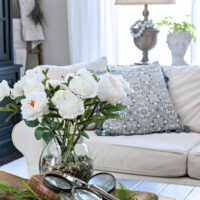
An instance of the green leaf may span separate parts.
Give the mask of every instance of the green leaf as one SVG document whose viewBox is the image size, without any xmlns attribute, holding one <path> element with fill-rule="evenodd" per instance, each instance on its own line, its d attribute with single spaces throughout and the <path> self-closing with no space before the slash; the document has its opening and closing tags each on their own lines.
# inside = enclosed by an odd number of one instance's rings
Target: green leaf
<svg viewBox="0 0 200 200">
<path fill-rule="evenodd" d="M 16 98 L 15 99 L 16 104 L 17 103 L 21 102 L 22 99 L 25 99 L 25 96 L 21 96 Z"/>
<path fill-rule="evenodd" d="M 85 99 L 84 104 L 84 106 L 88 106 L 95 105 L 98 103 L 98 99 L 94 98 L 96 99 L 91 98 L 93 99 Z"/>
<path fill-rule="evenodd" d="M 18 112 L 19 110 L 17 105 L 13 103 L 9 103 L 11 104 L 7 104 L 6 107 L 12 110 L 14 111 L 12 112 Z"/>
<path fill-rule="evenodd" d="M 14 110 L 6 107 L 0 107 L 0 111 L 7 112 L 12 111 Z"/>
<path fill-rule="evenodd" d="M 38 141 L 39 140 L 43 138 L 43 135 L 45 131 L 49 131 L 49 129 L 47 128 L 41 127 L 37 127 L 35 130 L 35 137 Z"/>
<path fill-rule="evenodd" d="M 7 104 L 5 107 L 0 107 L 0 111 L 7 112 L 11 112 L 9 116 L 6 118 L 5 122 L 7 122 L 16 114 L 20 112 L 19 108 L 18 107 L 14 102 L 13 100 L 12 103 Z"/>
<path fill-rule="evenodd" d="M 119 114 L 109 112 L 103 111 L 100 112 L 107 118 L 114 119 L 121 119 Z"/>
<path fill-rule="evenodd" d="M 45 132 L 43 135 L 43 139 L 47 145 L 49 144 L 54 137 L 54 134 L 51 132 Z"/>
<path fill-rule="evenodd" d="M 62 118 L 59 114 L 51 113 L 46 115 L 42 116 L 45 118 Z"/>
<path fill-rule="evenodd" d="M 107 64 L 106 67 L 106 68 L 108 72 L 111 72 Z"/>
<path fill-rule="evenodd" d="M 85 120 L 78 123 L 78 125 L 82 125 L 85 126 L 86 124 L 86 126 L 93 123 L 97 123 L 96 124 L 105 122 L 106 119 L 109 119 L 109 117 L 99 116 L 101 115 L 96 115 L 92 117 L 93 118 L 89 120 Z"/>
<path fill-rule="evenodd" d="M 63 120 L 59 125 L 59 128 L 58 126 L 57 130 L 61 130 L 63 128 L 64 122 Z"/>
<path fill-rule="evenodd" d="M 56 88 L 54 89 L 54 93 L 58 91 L 59 89 L 60 91 L 60 85 L 56 86 Z"/>
<path fill-rule="evenodd" d="M 119 181 L 118 182 L 119 186 L 121 190 L 127 190 L 127 187 L 124 185 Z"/>
<path fill-rule="evenodd" d="M 100 109 L 100 111 L 104 111 L 105 110 L 107 112 L 115 112 L 123 110 L 127 108 L 127 106 L 120 104 L 113 105 L 109 104 L 107 104 L 103 105 Z"/>
<path fill-rule="evenodd" d="M 58 122 L 51 122 L 51 128 L 54 130 L 58 130 L 60 125 L 60 123 Z"/>
<path fill-rule="evenodd" d="M 95 75 L 93 75 L 94 78 L 97 82 L 101 79 L 99 78 Z"/>
<path fill-rule="evenodd" d="M 43 127 L 44 126 L 52 127 L 51 126 L 52 119 L 50 118 L 43 118 L 41 124 L 42 122 Z"/>
<path fill-rule="evenodd" d="M 45 68 L 47 69 L 43 69 L 42 72 L 46 77 L 49 70 L 49 68 Z"/>
<path fill-rule="evenodd" d="M 94 122 L 94 119 L 90 119 L 92 120 L 85 120 L 78 123 L 78 125 L 88 125 Z"/>
<path fill-rule="evenodd" d="M 98 119 L 93 122 L 96 124 L 104 123 L 107 118 L 100 118 L 102 119 Z"/>
<path fill-rule="evenodd" d="M 48 82 L 48 87 L 49 85 L 50 90 L 54 90 L 53 86 L 49 83 Z"/>
<path fill-rule="evenodd" d="M 24 120 L 26 124 L 28 127 L 33 127 L 31 128 L 36 127 L 39 125 L 39 121 L 37 118 L 36 120 L 28 121 L 29 120 Z"/>
<path fill-rule="evenodd" d="M 81 135 L 89 139 L 89 138 L 88 134 L 84 131 L 80 130 L 78 130 L 80 135 Z"/>
<path fill-rule="evenodd" d="M 47 89 L 45 89 L 45 91 L 47 95 L 47 97 L 51 97 L 51 91 Z"/>
<path fill-rule="evenodd" d="M 42 200 L 47 200 L 47 199 L 40 197 L 36 194 L 33 194 L 33 191 L 29 191 L 32 190 L 28 185 L 27 187 L 27 182 L 26 184 L 24 180 L 23 182 L 24 186 L 25 186 L 26 190 L 22 190 L 15 186 L 10 185 L 6 184 L 8 183 L 0 182 L 0 193 L 4 194 L 8 194 L 13 199 L 19 200 L 23 199 L 27 199 Z M 6 195 L 0 195 L 0 199 L 4 198 L 2 197 Z"/>
<path fill-rule="evenodd" d="M 69 76 L 67 82 L 68 83 L 63 83 L 64 85 L 69 86 L 70 83 L 73 78 L 72 76 Z"/>
<path fill-rule="evenodd" d="M 194 24 L 187 22 L 188 20 L 187 21 L 183 21 L 179 23 L 174 21 L 175 20 L 171 17 L 165 17 L 161 22 L 157 23 L 158 28 L 159 27 L 164 26 L 168 26 L 169 30 L 169 32 L 174 32 L 179 30 L 186 31 L 190 32 L 192 34 L 192 38 L 195 42 L 195 40 L 196 39 L 194 35 L 195 28 Z M 188 17 L 187 15 L 186 17 Z"/>
<path fill-rule="evenodd" d="M 85 119 L 83 118 L 87 119 L 88 119 L 88 118 L 93 110 L 94 109 L 87 109 L 84 114 L 82 119 Z"/>
<path fill-rule="evenodd" d="M 134 193 L 134 192 L 131 191 L 126 188 L 122 183 L 118 182 L 118 183 L 120 187 L 116 192 L 115 195 L 115 197 L 119 199 L 120 200 L 136 200 L 138 199 Z"/>
<path fill-rule="evenodd" d="M 16 112 L 19 111 L 18 107 L 16 107 L 18 106 L 13 103 L 10 103 L 8 104 L 4 107 L 0 107 L 0 111 L 12 112 Z"/>
</svg>

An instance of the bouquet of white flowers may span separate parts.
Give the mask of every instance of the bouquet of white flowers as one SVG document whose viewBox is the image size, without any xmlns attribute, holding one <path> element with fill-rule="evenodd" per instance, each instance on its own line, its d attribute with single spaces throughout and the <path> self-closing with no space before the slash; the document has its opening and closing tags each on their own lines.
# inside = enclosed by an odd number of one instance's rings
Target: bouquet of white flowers
<svg viewBox="0 0 200 200">
<path fill-rule="evenodd" d="M 0 100 L 1 102 L 4 98 L 8 100 L 8 104 L 4 107 L 0 107 L 0 111 L 11 112 L 10 116 L 5 120 L 8 121 L 16 114 L 20 112 L 27 126 L 35 128 L 35 136 L 37 140 L 43 139 L 48 144 L 55 137 L 60 147 L 63 163 L 69 162 L 72 157 L 78 162 L 75 150 L 75 146 L 81 136 L 89 138 L 85 130 L 91 123 L 103 123 L 105 120 L 113 118 L 120 119 L 120 115 L 115 112 L 125 109 L 127 107 L 120 104 L 120 102 L 130 90 L 130 86 L 121 75 L 114 75 L 109 73 L 109 72 L 98 77 L 94 75 L 84 68 L 79 70 L 75 73 L 70 73 L 61 81 L 48 79 L 48 69 L 35 68 L 35 69 L 27 71 L 25 76 L 21 80 L 14 84 L 12 90 L 8 85 L 7 81 L 3 80 L 0 84 Z"/>
</svg>

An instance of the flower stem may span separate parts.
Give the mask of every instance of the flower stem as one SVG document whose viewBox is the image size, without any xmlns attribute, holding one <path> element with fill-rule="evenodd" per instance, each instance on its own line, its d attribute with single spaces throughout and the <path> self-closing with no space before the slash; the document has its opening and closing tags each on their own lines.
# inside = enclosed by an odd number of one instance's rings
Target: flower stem
<svg viewBox="0 0 200 200">
<path fill-rule="evenodd" d="M 93 109 L 89 116 L 88 116 L 87 120 L 89 120 L 93 115 L 95 111 L 99 104 L 97 102 Z M 80 138 L 81 135 L 79 134 L 74 143 L 74 147 L 75 146 Z M 85 130 L 85 127 L 86 129 L 88 125 L 84 125 L 81 129 L 82 131 Z"/>
</svg>

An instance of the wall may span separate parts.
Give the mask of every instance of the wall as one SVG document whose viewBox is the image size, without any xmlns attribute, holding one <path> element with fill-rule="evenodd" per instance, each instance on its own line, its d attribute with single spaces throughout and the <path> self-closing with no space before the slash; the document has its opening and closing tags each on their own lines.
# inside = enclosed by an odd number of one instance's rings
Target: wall
<svg viewBox="0 0 200 200">
<path fill-rule="evenodd" d="M 45 64 L 64 65 L 70 64 L 69 63 L 69 53 L 68 48 L 67 17 L 67 13 L 66 0 L 41 0 L 41 6 L 44 13 L 45 18 L 47 22 L 47 26 L 44 27 L 44 31 L 46 39 L 43 46 L 44 50 L 44 60 Z"/>
<path fill-rule="evenodd" d="M 43 42 L 43 46 L 44 64 L 57 65 L 67 65 L 71 62 L 69 60 L 68 41 L 67 20 L 67 13 L 66 0 L 41 0 L 41 7 L 45 17 L 47 24 L 48 25 L 44 25 L 44 29 L 45 41 Z M 34 66 L 38 65 L 37 59 L 38 60 L 36 55 L 28 55 L 27 62 L 27 69 L 33 68 Z M 13 0 L 14 13 L 14 17 L 19 17 L 19 13 L 17 12 L 18 8 L 17 4 L 17 0 Z"/>
</svg>

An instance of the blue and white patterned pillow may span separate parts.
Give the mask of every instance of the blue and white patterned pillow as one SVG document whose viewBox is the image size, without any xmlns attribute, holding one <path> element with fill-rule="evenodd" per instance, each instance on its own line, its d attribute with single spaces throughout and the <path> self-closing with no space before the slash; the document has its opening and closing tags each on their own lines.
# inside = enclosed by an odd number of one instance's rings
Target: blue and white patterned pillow
<svg viewBox="0 0 200 200">
<path fill-rule="evenodd" d="M 169 132 L 173 131 L 180 132 L 185 130 L 175 109 L 171 99 L 168 92 L 162 69 L 158 64 L 154 64 L 149 66 L 143 66 L 133 67 L 130 71 L 124 70 L 126 71 L 111 70 L 111 73 L 117 74 L 121 74 L 130 84 L 133 90 L 133 92 L 126 97 L 122 102 L 122 104 L 127 105 L 127 109 L 119 112 L 123 120 L 111 119 L 100 125 L 96 133 L 99 135 L 107 135 L 111 136 L 122 135 L 139 135 L 155 133 L 162 132 Z M 103 71 L 97 71 L 93 70 L 92 72 L 98 75 L 103 73 Z"/>
</svg>

